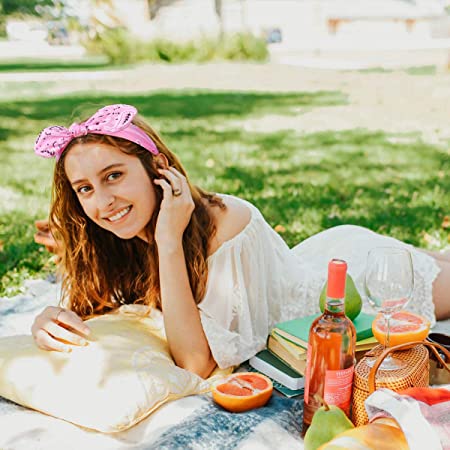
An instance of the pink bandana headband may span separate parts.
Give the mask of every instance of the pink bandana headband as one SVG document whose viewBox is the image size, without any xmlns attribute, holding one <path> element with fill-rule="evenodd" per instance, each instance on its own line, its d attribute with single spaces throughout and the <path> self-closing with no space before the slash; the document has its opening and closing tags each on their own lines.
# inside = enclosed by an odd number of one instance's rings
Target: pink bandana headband
<svg viewBox="0 0 450 450">
<path fill-rule="evenodd" d="M 156 156 L 159 152 L 153 140 L 142 130 L 133 124 L 132 120 L 137 113 L 137 109 L 133 106 L 122 104 L 115 104 L 103 107 L 87 120 L 81 124 L 73 123 L 68 129 L 62 126 L 50 126 L 41 131 L 35 143 L 35 153 L 40 156 L 47 158 L 55 157 L 59 159 L 64 150 L 73 139 L 91 133 L 123 138 L 135 143 L 146 149 Z"/>
</svg>

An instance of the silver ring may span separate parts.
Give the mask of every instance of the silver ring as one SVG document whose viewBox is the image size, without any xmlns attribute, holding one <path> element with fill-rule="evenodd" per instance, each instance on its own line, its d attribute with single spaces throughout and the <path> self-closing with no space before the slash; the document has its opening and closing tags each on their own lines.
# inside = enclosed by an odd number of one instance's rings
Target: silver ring
<svg viewBox="0 0 450 450">
<path fill-rule="evenodd" d="M 172 192 L 174 197 L 177 197 L 181 195 L 182 194 L 182 190 L 177 188 L 178 189 L 173 189 Z"/>
</svg>

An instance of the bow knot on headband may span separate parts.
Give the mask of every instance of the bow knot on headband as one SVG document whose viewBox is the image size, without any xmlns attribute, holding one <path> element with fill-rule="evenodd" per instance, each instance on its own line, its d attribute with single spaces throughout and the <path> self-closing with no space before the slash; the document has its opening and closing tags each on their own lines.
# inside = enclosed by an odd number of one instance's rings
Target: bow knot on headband
<svg viewBox="0 0 450 450">
<path fill-rule="evenodd" d="M 72 134 L 74 138 L 77 137 L 84 136 L 82 135 L 87 135 L 89 131 L 88 127 L 84 124 L 73 123 L 69 128 L 68 131 Z"/>
<path fill-rule="evenodd" d="M 68 128 L 61 126 L 50 126 L 41 131 L 35 143 L 35 153 L 39 156 L 47 158 L 56 157 L 57 161 L 65 149 L 73 139 L 91 133 L 123 138 L 133 142 L 143 147 L 156 156 L 159 152 L 153 140 L 141 129 L 131 122 L 137 113 L 137 109 L 133 106 L 122 104 L 115 104 L 106 106 L 100 109 L 92 116 L 84 122 L 80 124 L 74 123 Z"/>
</svg>

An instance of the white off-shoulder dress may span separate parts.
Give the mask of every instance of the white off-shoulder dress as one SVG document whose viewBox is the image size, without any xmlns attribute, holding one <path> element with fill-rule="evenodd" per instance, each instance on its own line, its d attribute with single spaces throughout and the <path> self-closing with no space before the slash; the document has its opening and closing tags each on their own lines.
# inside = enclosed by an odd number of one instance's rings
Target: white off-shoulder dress
<svg viewBox="0 0 450 450">
<path fill-rule="evenodd" d="M 203 327 L 215 361 L 222 368 L 240 364 L 264 348 L 270 329 L 278 322 L 319 312 L 319 295 L 326 278 L 328 260 L 334 257 L 344 259 L 359 291 L 363 295 L 363 280 L 367 253 L 373 246 L 389 246 L 406 247 L 411 251 L 414 265 L 415 285 L 413 296 L 406 309 L 425 315 L 434 325 L 435 319 L 432 297 L 432 284 L 440 270 L 433 258 L 409 245 L 395 239 L 377 234 L 365 228 L 351 225 L 338 226 L 312 236 L 291 249 L 265 220 L 257 208 L 247 201 L 233 198 L 245 204 L 251 211 L 250 221 L 240 233 L 224 243 L 208 259 L 208 278 L 205 296 L 198 306 Z M 365 311 L 370 311 L 370 306 L 365 302 Z"/>
</svg>

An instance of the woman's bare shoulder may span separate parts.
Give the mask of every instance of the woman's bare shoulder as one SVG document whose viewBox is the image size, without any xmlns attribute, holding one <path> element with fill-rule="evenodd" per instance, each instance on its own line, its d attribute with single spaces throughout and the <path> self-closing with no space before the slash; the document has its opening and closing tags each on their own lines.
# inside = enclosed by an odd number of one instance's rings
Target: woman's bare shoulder
<svg viewBox="0 0 450 450">
<path fill-rule="evenodd" d="M 233 238 L 241 232 L 242 232 L 251 220 L 251 210 L 245 203 L 236 198 L 228 196 L 222 198 L 226 208 L 222 209 L 218 207 L 211 207 L 210 210 L 216 225 L 216 234 L 211 240 L 208 253 L 210 255 L 216 251 L 223 243 Z"/>
</svg>

